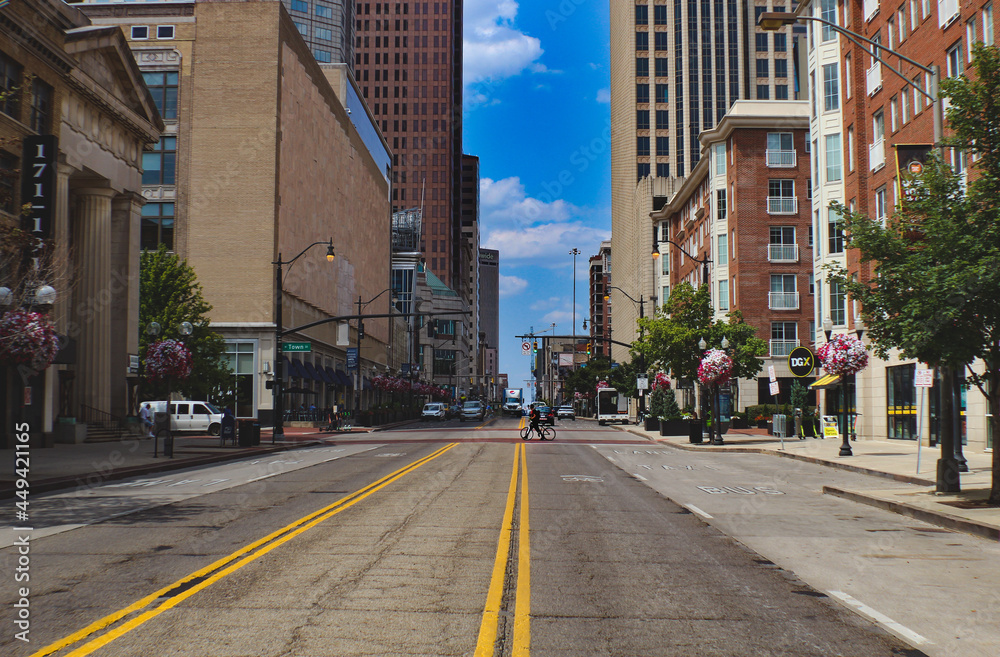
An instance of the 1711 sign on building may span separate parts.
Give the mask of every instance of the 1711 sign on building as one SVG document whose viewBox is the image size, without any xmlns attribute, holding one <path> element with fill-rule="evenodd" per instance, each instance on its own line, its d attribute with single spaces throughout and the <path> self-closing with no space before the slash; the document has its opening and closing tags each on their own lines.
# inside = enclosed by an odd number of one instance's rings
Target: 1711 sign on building
<svg viewBox="0 0 1000 657">
<path fill-rule="evenodd" d="M 22 220 L 22 228 L 38 240 L 50 239 L 52 232 L 52 217 L 55 204 L 56 182 L 56 165 L 58 150 L 57 136 L 51 135 L 30 135 L 23 138 L 23 145 L 21 201 L 22 206 L 28 206 L 28 210 Z"/>
</svg>

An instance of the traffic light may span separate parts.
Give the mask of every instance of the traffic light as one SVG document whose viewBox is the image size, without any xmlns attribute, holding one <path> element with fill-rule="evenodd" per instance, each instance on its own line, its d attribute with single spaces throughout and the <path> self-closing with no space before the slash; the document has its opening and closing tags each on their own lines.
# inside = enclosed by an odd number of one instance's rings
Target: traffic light
<svg viewBox="0 0 1000 657">
<path fill-rule="evenodd" d="M 436 333 L 435 329 L 434 320 L 428 319 L 427 324 L 427 337 L 432 339 L 436 338 Z"/>
<path fill-rule="evenodd" d="M 363 322 L 359 322 L 357 336 L 358 334 L 358 339 L 359 341 L 364 339 L 365 335 L 365 331 L 364 327 Z"/>
<path fill-rule="evenodd" d="M 586 352 L 589 358 L 590 355 L 591 357 L 592 351 L 592 343 L 588 341 L 587 346 Z"/>
<path fill-rule="evenodd" d="M 533 341 L 533 353 L 536 353 L 537 355 L 538 347 L 538 343 L 537 341 Z"/>
</svg>

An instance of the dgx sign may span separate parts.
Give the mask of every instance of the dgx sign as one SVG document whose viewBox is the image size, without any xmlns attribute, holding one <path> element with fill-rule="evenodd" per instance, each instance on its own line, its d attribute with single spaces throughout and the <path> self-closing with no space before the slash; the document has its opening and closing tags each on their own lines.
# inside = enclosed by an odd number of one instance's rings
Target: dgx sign
<svg viewBox="0 0 1000 657">
<path fill-rule="evenodd" d="M 814 353 L 807 347 L 800 346 L 793 349 L 788 357 L 788 362 L 791 373 L 798 378 L 809 376 L 815 368 L 816 364 L 816 358 Z"/>
</svg>

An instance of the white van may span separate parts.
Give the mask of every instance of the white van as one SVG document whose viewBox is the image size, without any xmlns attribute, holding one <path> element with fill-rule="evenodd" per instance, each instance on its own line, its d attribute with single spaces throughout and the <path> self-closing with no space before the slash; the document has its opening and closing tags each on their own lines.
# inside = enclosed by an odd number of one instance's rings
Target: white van
<svg viewBox="0 0 1000 657">
<path fill-rule="evenodd" d="M 223 413 L 209 402 L 189 400 L 185 401 L 171 401 L 171 432 L 193 432 L 202 433 L 207 432 L 212 435 L 220 434 Z M 157 412 L 162 413 L 166 412 L 166 401 L 150 401 L 148 402 L 141 402 L 140 407 L 150 404 L 153 420 Z"/>
</svg>

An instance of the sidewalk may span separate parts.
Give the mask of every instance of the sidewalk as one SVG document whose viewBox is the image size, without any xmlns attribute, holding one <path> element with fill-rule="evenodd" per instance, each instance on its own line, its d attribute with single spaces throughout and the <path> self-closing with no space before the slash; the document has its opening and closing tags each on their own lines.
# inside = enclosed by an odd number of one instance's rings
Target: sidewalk
<svg viewBox="0 0 1000 657">
<path fill-rule="evenodd" d="M 984 506 L 991 483 L 992 453 L 964 453 L 970 471 L 961 475 L 961 494 L 939 494 L 935 492 L 936 464 L 940 454 L 940 447 L 921 447 L 920 452 L 920 469 L 917 473 L 917 445 L 910 441 L 877 441 L 861 440 L 850 443 L 854 456 L 838 456 L 841 439 L 785 439 L 783 446 L 781 439 L 759 429 L 731 430 L 723 436 L 725 445 L 691 444 L 687 436 L 660 436 L 658 432 L 646 431 L 640 426 L 618 427 L 658 443 L 684 450 L 707 452 L 737 452 L 766 454 L 844 469 L 886 479 L 884 487 L 860 490 L 823 486 L 824 493 L 877 507 L 953 530 L 972 534 L 995 541 L 1000 540 L 1000 507 Z"/>
<path fill-rule="evenodd" d="M 374 428 L 356 427 L 348 431 L 324 432 L 315 428 L 285 427 L 285 441 L 272 443 L 271 429 L 262 430 L 260 445 L 252 447 L 220 446 L 220 438 L 211 436 L 176 436 L 173 458 L 164 456 L 162 443 L 156 446 L 158 455 L 154 458 L 154 440 L 131 436 L 115 441 L 73 444 L 59 444 L 45 448 L 32 446 L 26 454 L 13 449 L 0 451 L 0 499 L 13 497 L 16 493 L 16 468 L 25 466 L 23 462 L 15 463 L 17 457 L 28 457 L 28 477 L 31 492 L 35 494 L 71 488 L 98 486 L 108 481 L 270 454 L 309 445 L 335 442 L 338 437 L 356 433 L 368 433 L 408 423 L 403 422 Z"/>
</svg>

